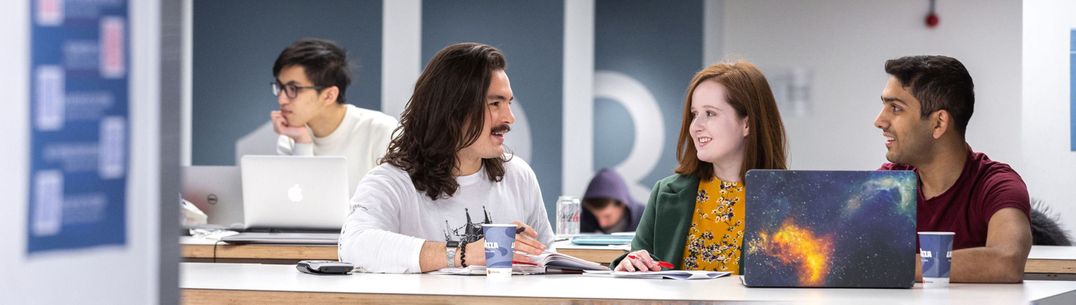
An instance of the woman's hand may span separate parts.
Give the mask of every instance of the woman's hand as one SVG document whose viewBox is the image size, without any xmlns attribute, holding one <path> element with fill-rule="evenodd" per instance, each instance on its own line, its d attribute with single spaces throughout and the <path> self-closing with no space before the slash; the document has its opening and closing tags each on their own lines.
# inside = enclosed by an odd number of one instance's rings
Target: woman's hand
<svg viewBox="0 0 1076 305">
<path fill-rule="evenodd" d="M 662 269 L 659 265 L 651 256 L 647 250 L 639 250 L 630 253 L 616 266 L 615 271 L 624 271 L 628 272 L 643 271 L 659 271 Z"/>
</svg>

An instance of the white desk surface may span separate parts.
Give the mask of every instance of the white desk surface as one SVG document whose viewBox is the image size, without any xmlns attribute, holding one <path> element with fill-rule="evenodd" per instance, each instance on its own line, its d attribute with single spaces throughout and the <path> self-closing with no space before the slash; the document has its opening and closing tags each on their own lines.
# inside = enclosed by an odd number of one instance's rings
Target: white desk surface
<svg viewBox="0 0 1076 305">
<path fill-rule="evenodd" d="M 275 291 L 301 293 L 327 293 L 458 297 L 463 296 L 476 296 L 483 297 L 594 300 L 709 301 L 751 302 L 756 301 L 810 303 L 933 304 L 1020 304 L 1076 290 L 1076 282 L 1064 281 L 1026 281 L 1022 284 L 952 284 L 947 288 L 923 288 L 919 285 L 911 289 L 769 289 L 743 287 L 737 277 L 695 281 L 620 279 L 574 275 L 551 275 L 515 276 L 506 280 L 489 280 L 482 276 L 461 276 L 418 274 L 357 274 L 341 276 L 322 276 L 300 273 L 291 265 L 233 264 L 211 263 L 181 263 L 180 288 L 187 290 Z M 1072 298 L 1075 291 L 1064 296 Z"/>
<path fill-rule="evenodd" d="M 181 245 L 214 245 L 219 241 L 205 238 L 201 238 L 190 236 L 180 236 L 179 241 Z"/>
<path fill-rule="evenodd" d="M 1043 246 L 1032 246 L 1028 257 L 1029 259 L 1050 260 L 1076 260 L 1076 247 L 1072 246 Z"/>
</svg>

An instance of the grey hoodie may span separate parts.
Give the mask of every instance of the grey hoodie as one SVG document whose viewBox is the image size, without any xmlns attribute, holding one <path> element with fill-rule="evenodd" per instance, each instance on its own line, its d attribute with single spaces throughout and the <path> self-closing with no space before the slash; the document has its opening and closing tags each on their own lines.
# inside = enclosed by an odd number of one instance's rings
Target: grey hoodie
<svg viewBox="0 0 1076 305">
<path fill-rule="evenodd" d="M 629 217 L 627 225 L 625 229 L 628 231 L 635 231 L 637 227 L 644 210 L 645 206 L 632 199 L 628 191 L 626 184 L 619 174 L 612 170 L 603 168 L 593 177 L 589 183 L 585 193 L 583 199 L 613 199 L 622 202 L 627 210 L 625 216 Z M 580 233 L 614 233 L 603 231 L 594 215 L 586 208 L 582 206 L 580 225 Z"/>
</svg>

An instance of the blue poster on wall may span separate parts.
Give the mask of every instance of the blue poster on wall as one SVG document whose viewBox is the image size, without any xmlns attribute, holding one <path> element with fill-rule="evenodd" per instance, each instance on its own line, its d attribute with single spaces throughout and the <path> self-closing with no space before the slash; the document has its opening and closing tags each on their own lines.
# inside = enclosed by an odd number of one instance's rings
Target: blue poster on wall
<svg viewBox="0 0 1076 305">
<path fill-rule="evenodd" d="M 31 5 L 30 128 L 30 155 L 27 253 L 32 254 L 40 252 L 126 244 L 126 203 L 129 136 L 128 103 L 128 5 L 126 0 L 34 0 Z"/>
<path fill-rule="evenodd" d="M 1076 89 L 1076 64 L 1076 29 L 1072 29 L 1070 36 L 1070 151 L 1076 151 Z"/>
</svg>

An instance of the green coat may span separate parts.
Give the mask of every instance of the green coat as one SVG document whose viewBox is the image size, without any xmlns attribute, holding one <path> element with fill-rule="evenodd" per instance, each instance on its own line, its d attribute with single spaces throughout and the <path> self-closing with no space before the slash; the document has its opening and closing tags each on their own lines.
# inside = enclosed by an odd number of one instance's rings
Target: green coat
<svg viewBox="0 0 1076 305">
<path fill-rule="evenodd" d="M 691 176 L 675 174 L 658 181 L 653 188 L 631 245 L 631 252 L 643 249 L 647 250 L 655 260 L 663 260 L 671 263 L 679 269 L 683 269 L 682 261 L 685 242 L 691 225 L 694 212 L 699 184 L 699 179 Z M 617 258 L 610 264 L 614 269 L 626 255 Z M 743 263 L 741 254 L 740 265 L 741 275 Z"/>
<path fill-rule="evenodd" d="M 695 208 L 699 179 L 689 176 L 674 174 L 658 181 L 653 188 L 632 242 L 631 251 L 646 249 L 654 259 L 668 261 L 682 270 L 682 261 L 685 242 L 692 220 L 693 213 Z M 615 267 L 627 255 L 623 255 L 612 262 L 611 266 Z"/>
</svg>

